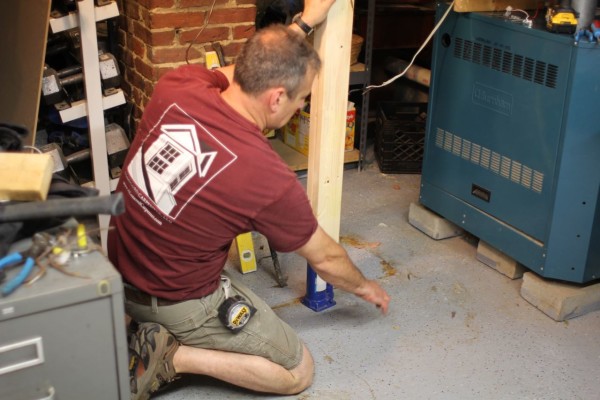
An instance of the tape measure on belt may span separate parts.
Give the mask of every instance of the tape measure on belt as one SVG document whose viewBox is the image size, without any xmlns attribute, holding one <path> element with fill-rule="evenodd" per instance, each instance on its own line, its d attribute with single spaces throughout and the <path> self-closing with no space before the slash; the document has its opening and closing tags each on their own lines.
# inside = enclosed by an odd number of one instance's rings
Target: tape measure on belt
<svg viewBox="0 0 600 400">
<path fill-rule="evenodd" d="M 239 332 L 246 325 L 257 310 L 246 300 L 241 295 L 230 296 L 229 292 L 231 285 L 230 279 L 222 275 L 221 279 L 223 283 L 223 289 L 225 293 L 225 299 L 219 308 L 218 313 L 220 319 L 224 326 L 235 333 Z"/>
</svg>

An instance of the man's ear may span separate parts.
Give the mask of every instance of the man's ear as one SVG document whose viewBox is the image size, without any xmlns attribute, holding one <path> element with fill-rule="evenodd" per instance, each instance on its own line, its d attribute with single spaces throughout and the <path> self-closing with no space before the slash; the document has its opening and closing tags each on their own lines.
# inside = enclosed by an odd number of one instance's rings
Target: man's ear
<svg viewBox="0 0 600 400">
<path fill-rule="evenodd" d="M 270 89 L 268 96 L 269 108 L 271 112 L 276 113 L 279 109 L 284 103 L 283 102 L 287 100 L 287 96 L 286 91 L 283 87 L 278 87 Z"/>
</svg>

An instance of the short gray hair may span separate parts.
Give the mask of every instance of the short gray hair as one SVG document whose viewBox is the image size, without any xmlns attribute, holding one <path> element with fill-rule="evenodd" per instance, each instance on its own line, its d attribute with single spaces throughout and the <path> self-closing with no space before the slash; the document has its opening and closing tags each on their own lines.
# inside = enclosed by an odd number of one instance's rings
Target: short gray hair
<svg viewBox="0 0 600 400">
<path fill-rule="evenodd" d="M 274 24 L 257 31 L 245 44 L 235 63 L 234 74 L 234 81 L 240 85 L 243 92 L 253 95 L 258 95 L 271 88 L 279 86 L 283 86 L 286 90 L 288 97 L 293 98 L 297 95 L 299 88 L 305 77 L 309 67 L 316 71 L 320 69 L 321 61 L 316 51 L 302 36 L 280 24 Z"/>
</svg>

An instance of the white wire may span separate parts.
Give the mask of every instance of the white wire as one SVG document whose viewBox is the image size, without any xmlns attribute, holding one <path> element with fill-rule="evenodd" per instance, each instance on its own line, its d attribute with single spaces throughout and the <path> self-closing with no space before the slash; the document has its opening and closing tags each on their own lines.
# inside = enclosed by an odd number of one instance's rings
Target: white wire
<svg viewBox="0 0 600 400">
<path fill-rule="evenodd" d="M 516 22 L 520 22 L 524 25 L 528 27 L 531 27 L 533 22 L 528 13 L 525 11 L 521 9 L 510 9 L 510 11 L 507 7 L 507 12 L 505 13 L 505 17 L 510 21 Z M 516 12 L 522 13 L 527 17 L 523 18 L 513 14 Z"/>
<path fill-rule="evenodd" d="M 525 14 L 526 17 L 525 20 L 530 20 L 530 16 L 529 15 L 525 10 L 519 9 L 512 9 L 507 12 L 511 13 L 518 12 Z M 510 14 L 509 15 L 510 17 Z"/>
<path fill-rule="evenodd" d="M 26 145 L 21 147 L 24 149 L 31 150 L 33 152 L 40 154 L 44 153 L 39 149 L 33 146 L 30 146 Z"/>
<path fill-rule="evenodd" d="M 408 65 L 402 72 L 390 79 L 379 85 L 370 85 L 366 87 L 363 93 L 364 94 L 371 90 L 371 89 L 380 88 L 388 85 L 404 75 L 409 69 L 413 64 L 416 58 L 428 43 L 444 21 L 449 13 L 452 9 L 454 4 L 454 0 L 453 0 L 443 15 L 429 35 L 421 46 L 417 51 Z"/>
<path fill-rule="evenodd" d="M 189 44 L 186 50 L 185 57 L 186 64 L 190 65 L 189 64 L 189 52 L 192 46 L 193 46 L 200 35 L 205 29 L 207 26 L 211 17 L 212 13 L 216 3 L 216 0 L 213 0 L 207 16 L 206 15 L 205 21 L 203 25 L 194 38 Z"/>
</svg>

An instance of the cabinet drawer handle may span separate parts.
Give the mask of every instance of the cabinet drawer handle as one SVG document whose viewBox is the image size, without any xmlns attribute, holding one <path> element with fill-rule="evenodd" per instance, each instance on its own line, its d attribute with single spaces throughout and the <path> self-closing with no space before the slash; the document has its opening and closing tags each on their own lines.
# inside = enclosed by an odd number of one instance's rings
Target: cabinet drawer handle
<svg viewBox="0 0 600 400">
<path fill-rule="evenodd" d="M 48 390 L 48 396 L 38 399 L 40 400 L 54 400 L 55 398 L 55 390 L 51 385 Z"/>
<path fill-rule="evenodd" d="M 6 374 L 43 363 L 44 361 L 44 356 L 41 336 L 25 340 L 23 341 L 6 345 L 0 346 L 0 376 Z"/>
</svg>

